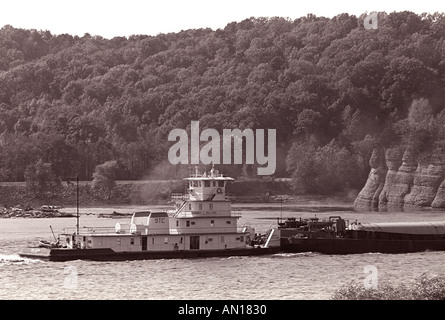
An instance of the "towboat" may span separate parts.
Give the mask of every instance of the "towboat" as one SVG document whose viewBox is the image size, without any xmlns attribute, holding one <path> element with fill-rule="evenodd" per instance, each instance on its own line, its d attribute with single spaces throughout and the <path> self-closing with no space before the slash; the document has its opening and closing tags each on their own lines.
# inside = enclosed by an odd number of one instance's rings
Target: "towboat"
<svg viewBox="0 0 445 320">
<path fill-rule="evenodd" d="M 430 222 L 396 222 L 374 223 L 360 223 L 356 221 L 351 223 L 337 215 L 324 220 L 316 218 L 298 220 L 292 217 L 283 222 L 278 222 L 278 228 L 280 232 L 280 244 L 282 252 L 317 252 L 327 254 L 347 254 L 376 252 L 381 253 L 403 253 L 425 251 L 445 251 L 445 222 L 440 221 Z"/>
<path fill-rule="evenodd" d="M 126 224 L 117 223 L 112 229 L 90 228 L 65 229 L 59 236 L 57 246 L 47 245 L 39 248 L 35 248 L 19 253 L 23 257 L 45 259 L 52 261 L 64 261 L 81 259 L 110 261 L 117 260 L 158 259 L 167 258 L 188 258 L 226 256 L 251 256 L 268 254 L 278 252 L 280 243 L 279 234 L 276 229 L 272 229 L 267 232 L 267 236 L 262 238 L 261 244 L 255 240 L 255 229 L 248 227 L 238 227 L 238 220 L 241 216 L 231 210 L 231 201 L 226 195 L 226 186 L 233 178 L 225 176 L 213 168 L 208 172 L 201 173 L 197 170 L 186 179 L 188 186 L 184 194 L 173 194 L 172 198 L 175 203 L 175 209 L 168 211 L 154 211 L 150 210 L 133 213 L 130 222 Z"/>
</svg>

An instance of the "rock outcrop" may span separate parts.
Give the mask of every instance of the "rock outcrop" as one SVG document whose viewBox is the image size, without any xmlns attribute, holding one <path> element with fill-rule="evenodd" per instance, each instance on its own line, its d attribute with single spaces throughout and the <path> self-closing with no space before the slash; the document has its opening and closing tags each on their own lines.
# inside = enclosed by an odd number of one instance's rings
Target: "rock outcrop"
<svg viewBox="0 0 445 320">
<path fill-rule="evenodd" d="M 441 184 L 438 190 L 435 198 L 433 202 L 432 203 L 432 207 L 435 208 L 445 208 L 445 179 Z"/>
<path fill-rule="evenodd" d="M 379 209 L 394 208 L 403 208 L 405 196 L 410 193 L 414 178 L 414 173 L 417 169 L 417 165 L 414 159 L 413 152 L 407 149 L 403 154 L 401 166 L 396 170 L 396 165 L 398 162 L 396 158 L 399 154 L 397 150 L 387 158 L 388 171 L 383 189 L 379 197 Z M 394 166 L 390 167 L 389 162 L 394 162 Z"/>
<path fill-rule="evenodd" d="M 381 150 L 375 149 L 370 160 L 371 171 L 368 177 L 366 184 L 357 197 L 354 204 L 356 210 L 378 210 L 382 211 L 390 209 L 400 209 L 418 207 L 422 207 L 445 208 L 445 157 L 444 148 L 437 146 L 431 158 L 430 163 L 419 163 L 416 154 L 409 148 L 402 151 L 398 148 L 386 150 L 384 158 L 378 155 L 384 154 Z"/>
<path fill-rule="evenodd" d="M 358 195 L 354 203 L 355 207 L 364 209 L 373 208 L 373 209 L 378 208 L 379 200 L 379 196 L 384 186 L 386 175 L 388 170 L 385 161 L 385 157 L 382 149 L 374 149 L 371 157 L 369 162 L 371 169 L 366 183 L 364 187 Z"/>
</svg>

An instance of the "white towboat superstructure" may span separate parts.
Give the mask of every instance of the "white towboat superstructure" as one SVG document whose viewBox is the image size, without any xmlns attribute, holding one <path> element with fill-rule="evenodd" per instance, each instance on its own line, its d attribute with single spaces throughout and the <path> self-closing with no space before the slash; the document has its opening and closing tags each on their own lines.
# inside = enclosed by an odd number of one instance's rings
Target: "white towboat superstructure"
<svg viewBox="0 0 445 320">
<path fill-rule="evenodd" d="M 199 173 L 198 170 L 185 179 L 188 184 L 186 193 L 171 195 L 176 203 L 175 209 L 171 211 L 143 211 L 134 213 L 129 224 L 116 223 L 114 230 L 109 231 L 98 229 L 83 229 L 79 232 L 66 231 L 59 235 L 61 242 L 56 248 L 40 249 L 30 253 L 22 253 L 21 256 L 45 258 L 55 261 L 63 261 L 77 259 L 104 260 L 120 260 L 197 257 L 249 255 L 257 255 L 273 253 L 279 250 L 280 239 L 275 228 L 269 231 L 265 244 L 261 246 L 252 245 L 252 241 L 255 234 L 253 229 L 249 227 L 239 228 L 237 223 L 240 215 L 232 212 L 231 202 L 226 196 L 226 184 L 234 179 L 221 174 L 213 168 L 210 172 Z"/>
</svg>

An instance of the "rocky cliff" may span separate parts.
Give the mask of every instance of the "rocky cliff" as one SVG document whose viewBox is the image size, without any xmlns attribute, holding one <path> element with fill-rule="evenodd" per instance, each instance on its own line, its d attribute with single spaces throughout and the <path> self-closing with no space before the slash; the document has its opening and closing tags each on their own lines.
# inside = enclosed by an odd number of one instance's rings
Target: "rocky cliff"
<svg viewBox="0 0 445 320">
<path fill-rule="evenodd" d="M 354 202 L 354 208 L 357 210 L 376 210 L 399 209 L 421 207 L 445 208 L 445 148 L 441 145 L 437 144 L 429 161 L 425 164 L 425 160 L 419 161 L 415 153 L 409 148 L 402 150 L 399 148 L 389 149 L 385 151 L 380 149 L 375 149 L 372 154 L 370 161 L 371 170 L 366 183 Z"/>
</svg>

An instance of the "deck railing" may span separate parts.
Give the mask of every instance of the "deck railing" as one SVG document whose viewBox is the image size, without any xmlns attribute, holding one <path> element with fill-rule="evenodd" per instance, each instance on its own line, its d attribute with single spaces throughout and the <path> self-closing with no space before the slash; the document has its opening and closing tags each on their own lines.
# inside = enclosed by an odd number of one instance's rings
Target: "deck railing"
<svg viewBox="0 0 445 320">
<path fill-rule="evenodd" d="M 103 234 L 117 233 L 116 232 L 116 228 L 114 227 L 82 227 L 84 228 L 79 228 L 79 235 L 98 234 L 98 235 Z M 76 234 L 77 230 L 76 228 L 64 228 L 62 232 L 62 234 Z"/>
<path fill-rule="evenodd" d="M 170 198 L 171 198 L 172 201 L 186 201 L 190 200 L 190 194 L 186 193 L 172 193 Z M 232 194 L 225 194 L 225 200 L 232 201 L 236 200 L 236 196 Z"/>
<path fill-rule="evenodd" d="M 183 217 L 190 217 L 188 218 L 198 217 L 209 216 L 209 217 L 213 216 L 218 217 L 232 217 L 241 218 L 242 216 L 240 210 L 228 210 L 210 211 L 212 210 L 202 211 L 184 210 L 180 212 L 182 218 Z"/>
<path fill-rule="evenodd" d="M 146 235 L 157 234 L 155 229 L 152 227 L 148 229 L 148 233 L 144 233 L 147 231 L 135 230 L 133 234 L 130 231 L 130 225 L 126 225 L 117 232 L 116 228 L 104 227 L 84 227 L 79 230 L 79 237 L 91 235 L 128 235 L 132 234 L 136 236 L 139 235 Z M 197 227 L 187 227 L 186 232 L 178 232 L 178 229 L 172 226 L 171 225 L 169 230 L 170 234 L 183 234 L 198 233 L 207 234 L 211 235 L 217 233 L 232 233 L 235 229 L 231 226 L 224 226 L 207 228 Z M 61 235 L 76 235 L 76 228 L 66 228 Z M 248 230 L 244 230 L 246 226 L 236 226 L 236 233 L 248 233 Z"/>
<path fill-rule="evenodd" d="M 191 178 L 202 178 L 200 177 L 207 178 L 219 178 L 217 177 L 223 178 L 224 176 L 223 174 L 214 172 L 214 173 L 199 173 L 193 172 L 195 173 L 190 173 L 189 176 Z"/>
<path fill-rule="evenodd" d="M 189 194 L 177 193 L 172 193 L 171 196 L 171 200 L 180 200 L 184 201 L 189 200 Z"/>
</svg>

